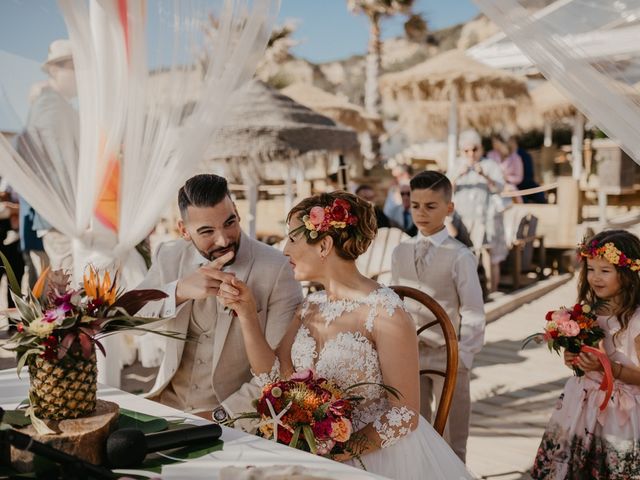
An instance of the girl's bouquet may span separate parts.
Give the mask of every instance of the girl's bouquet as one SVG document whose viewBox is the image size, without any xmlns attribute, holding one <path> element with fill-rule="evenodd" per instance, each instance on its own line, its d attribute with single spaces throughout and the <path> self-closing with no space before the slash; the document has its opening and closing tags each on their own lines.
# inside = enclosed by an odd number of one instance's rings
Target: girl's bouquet
<svg viewBox="0 0 640 480">
<path fill-rule="evenodd" d="M 547 342 L 548 348 L 559 353 L 561 349 L 565 349 L 572 353 L 578 354 L 584 352 L 595 354 L 603 366 L 604 374 L 600 389 L 608 391 L 601 408 L 605 408 L 611 394 L 613 385 L 613 379 L 610 362 L 604 353 L 596 348 L 601 340 L 605 337 L 605 331 L 597 324 L 597 317 L 595 313 L 596 307 L 585 304 L 575 304 L 571 309 L 563 307 L 558 310 L 548 312 L 545 317 L 546 321 L 544 332 L 533 334 L 525 339 L 523 347 L 533 340 L 537 343 Z M 584 371 L 574 364 L 573 369 L 577 376 L 584 376 Z"/>
<path fill-rule="evenodd" d="M 549 311 L 546 315 L 546 324 L 543 332 L 534 334 L 526 338 L 523 347 L 532 340 L 538 343 L 547 342 L 549 349 L 559 353 L 562 348 L 577 354 L 583 351 L 583 346 L 594 347 L 605 337 L 605 333 L 598 325 L 596 316 L 594 312 L 594 308 L 587 304 L 575 304 L 571 309 L 564 307 L 554 311 Z M 581 376 L 585 373 L 575 365 L 573 370 L 577 376 Z"/>
</svg>

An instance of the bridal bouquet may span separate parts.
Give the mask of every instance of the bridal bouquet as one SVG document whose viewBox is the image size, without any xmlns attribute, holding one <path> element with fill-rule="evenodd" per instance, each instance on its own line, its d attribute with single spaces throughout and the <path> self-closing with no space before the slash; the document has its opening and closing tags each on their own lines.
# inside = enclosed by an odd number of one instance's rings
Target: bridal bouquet
<svg viewBox="0 0 640 480">
<path fill-rule="evenodd" d="M 326 455 L 344 452 L 353 433 L 351 417 L 354 406 L 363 398 L 346 393 L 349 389 L 341 390 L 332 381 L 322 378 L 317 378 L 312 370 L 308 369 L 296 373 L 288 380 L 277 381 L 264 387 L 261 397 L 257 401 L 256 409 L 260 418 L 259 431 L 262 436 L 296 448 L 320 455 Z"/>
</svg>

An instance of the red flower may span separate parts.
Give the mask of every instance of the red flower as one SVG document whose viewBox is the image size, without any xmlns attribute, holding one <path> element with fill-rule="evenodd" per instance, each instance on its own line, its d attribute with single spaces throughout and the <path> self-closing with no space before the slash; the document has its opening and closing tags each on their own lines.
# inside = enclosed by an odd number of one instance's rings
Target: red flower
<svg viewBox="0 0 640 480">
<path fill-rule="evenodd" d="M 320 421 L 315 422 L 312 427 L 312 429 L 315 438 L 320 439 L 326 439 L 330 437 L 332 430 L 332 418 L 328 417 Z"/>
<path fill-rule="evenodd" d="M 582 305 L 580 304 L 575 304 L 573 308 L 573 313 L 577 315 L 581 314 L 582 312 Z"/>
<path fill-rule="evenodd" d="M 556 338 L 559 336 L 559 332 L 557 330 L 553 330 L 553 331 L 548 332 L 551 337 L 551 338 L 555 339 Z"/>
<path fill-rule="evenodd" d="M 555 312 L 553 311 L 549 311 L 546 315 L 545 317 L 546 321 L 551 321 L 553 313 Z"/>
<path fill-rule="evenodd" d="M 24 324 L 21 322 L 16 325 L 17 332 L 22 333 L 24 330 Z"/>
<path fill-rule="evenodd" d="M 291 442 L 293 436 L 291 432 L 280 426 L 278 428 L 278 441 L 287 445 Z"/>
<path fill-rule="evenodd" d="M 345 222 L 348 216 L 348 208 L 342 205 L 338 203 L 340 199 L 336 199 L 331 209 L 331 217 L 334 221 L 341 222 Z M 348 207 L 348 203 L 347 206 Z"/>
</svg>

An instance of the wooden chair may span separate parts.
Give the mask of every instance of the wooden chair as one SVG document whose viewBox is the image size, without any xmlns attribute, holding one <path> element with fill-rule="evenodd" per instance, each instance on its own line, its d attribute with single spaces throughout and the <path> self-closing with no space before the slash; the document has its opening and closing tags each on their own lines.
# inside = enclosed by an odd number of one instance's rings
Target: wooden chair
<svg viewBox="0 0 640 480">
<path fill-rule="evenodd" d="M 538 217 L 526 212 L 520 212 L 522 213 L 518 218 L 517 227 L 513 233 L 513 237 L 510 242 L 510 249 L 507 259 L 503 262 L 502 267 L 501 284 L 506 284 L 509 279 L 511 288 L 515 290 L 533 281 L 527 278 L 526 274 L 530 272 L 537 272 L 537 278 L 542 278 L 546 259 L 546 251 L 544 245 L 544 236 L 536 234 L 538 223 Z M 533 260 L 536 243 L 538 248 L 539 254 L 538 265 L 535 265 Z"/>
<path fill-rule="evenodd" d="M 442 393 L 433 424 L 434 429 L 441 435 L 443 434 L 451 406 L 457 378 L 458 358 L 458 343 L 456 333 L 447 314 L 441 306 L 429 295 L 414 288 L 403 286 L 390 286 L 402 299 L 409 298 L 421 304 L 433 313 L 436 319 L 418 328 L 417 332 L 418 336 L 425 330 L 437 325 L 441 328 L 445 341 L 447 357 L 446 368 L 444 372 L 439 370 L 427 369 L 420 370 L 420 375 L 438 375 L 444 378 Z"/>
<path fill-rule="evenodd" d="M 388 284 L 391 279 L 391 259 L 393 251 L 398 244 L 411 237 L 400 229 L 383 227 L 378 229 L 377 235 L 366 252 L 357 259 L 356 263 L 360 272 L 364 275 L 377 281 L 383 284 Z"/>
</svg>

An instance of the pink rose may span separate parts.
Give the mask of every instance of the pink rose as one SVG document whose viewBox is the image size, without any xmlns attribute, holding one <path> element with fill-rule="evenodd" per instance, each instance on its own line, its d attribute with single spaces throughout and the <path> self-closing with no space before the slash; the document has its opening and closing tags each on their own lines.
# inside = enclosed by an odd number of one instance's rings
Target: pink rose
<svg viewBox="0 0 640 480">
<path fill-rule="evenodd" d="M 294 381 L 298 381 L 305 382 L 312 380 L 314 376 L 314 372 L 312 369 L 308 368 L 308 369 L 301 370 L 294 373 L 290 378 L 290 380 Z"/>
<path fill-rule="evenodd" d="M 319 206 L 314 206 L 310 211 L 309 215 L 309 219 L 312 224 L 317 227 L 319 225 L 323 222 L 325 216 L 325 212 L 324 208 Z"/>
<path fill-rule="evenodd" d="M 558 325 L 562 323 L 567 322 L 571 320 L 571 316 L 569 311 L 568 311 L 564 309 L 560 310 L 554 311 L 550 318 L 558 324 Z"/>
<path fill-rule="evenodd" d="M 565 321 L 558 324 L 558 329 L 563 336 L 568 337 L 573 337 L 577 336 L 580 332 L 580 328 L 577 322 L 574 321 L 574 320 Z"/>
</svg>

